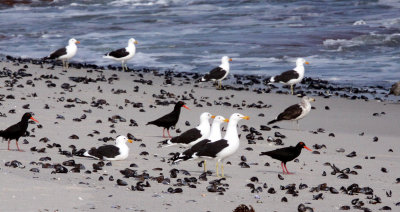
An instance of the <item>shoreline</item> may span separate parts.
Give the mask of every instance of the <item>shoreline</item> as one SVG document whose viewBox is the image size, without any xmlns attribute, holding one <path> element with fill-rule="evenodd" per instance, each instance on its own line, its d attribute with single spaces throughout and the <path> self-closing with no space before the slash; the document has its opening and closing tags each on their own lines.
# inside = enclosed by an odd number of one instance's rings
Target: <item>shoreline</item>
<svg viewBox="0 0 400 212">
<path fill-rule="evenodd" d="M 327 98 L 334 96 L 347 99 L 355 100 L 355 99 L 384 101 L 389 102 L 400 102 L 400 99 L 393 95 L 389 95 L 389 91 L 392 85 L 387 81 L 385 85 L 363 86 L 354 86 L 347 83 L 338 83 L 317 78 L 305 77 L 304 78 L 301 83 L 295 86 L 295 88 L 301 89 L 300 92 L 295 90 L 296 95 L 307 95 L 320 96 Z M 288 90 L 289 86 L 278 83 L 274 83 L 268 86 L 265 82 L 271 76 L 265 75 L 247 75 L 230 73 L 228 77 L 224 80 L 225 84 L 223 83 L 225 90 L 252 90 L 257 93 L 267 93 L 274 92 L 280 94 L 289 94 Z M 150 72 L 157 72 L 168 73 L 171 75 L 177 75 L 180 77 L 183 75 L 191 77 L 195 80 L 203 75 L 202 73 L 192 72 L 165 70 L 159 70 L 151 68 L 143 68 L 139 69 L 130 69 L 126 72 L 141 72 L 145 73 Z M 52 64 L 54 69 L 55 66 L 61 66 L 61 61 L 44 61 L 41 59 L 15 57 L 8 55 L 3 56 L 3 60 L 23 63 L 42 64 Z M 85 68 L 118 71 L 122 71 L 119 66 L 107 65 L 109 66 L 99 66 L 95 64 L 77 63 L 71 61 L 71 67 L 79 69 Z"/>
</svg>

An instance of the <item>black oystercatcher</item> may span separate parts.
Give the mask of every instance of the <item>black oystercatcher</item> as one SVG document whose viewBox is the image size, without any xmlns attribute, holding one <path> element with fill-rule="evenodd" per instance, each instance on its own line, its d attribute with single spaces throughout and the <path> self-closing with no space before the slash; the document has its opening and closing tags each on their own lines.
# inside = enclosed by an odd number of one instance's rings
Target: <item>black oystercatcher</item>
<svg viewBox="0 0 400 212">
<path fill-rule="evenodd" d="M 129 148 L 126 144 L 126 142 L 132 143 L 132 140 L 131 140 L 126 137 L 121 135 L 120 137 L 119 135 L 115 141 L 115 145 L 107 145 L 101 146 L 97 148 L 94 147 L 84 153 L 83 156 L 90 157 L 97 159 L 104 160 L 122 160 L 126 159 L 129 155 Z"/>
<path fill-rule="evenodd" d="M 16 139 L 16 144 L 18 151 L 23 151 L 19 148 L 18 143 L 18 141 L 21 136 L 24 135 L 28 127 L 28 123 L 29 119 L 30 119 L 38 123 L 38 121 L 29 113 L 25 113 L 22 117 L 20 122 L 17 123 L 9 127 L 5 130 L 0 131 L 0 137 L 4 137 L 3 138 L 8 140 L 8 150 L 10 150 L 10 142 L 12 139 Z"/>
<path fill-rule="evenodd" d="M 310 97 L 304 96 L 299 104 L 296 104 L 291 106 L 287 108 L 281 113 L 279 114 L 277 118 L 269 122 L 268 121 L 268 125 L 279 121 L 286 120 L 296 121 L 298 130 L 299 128 L 298 120 L 299 120 L 305 117 L 311 110 L 311 106 L 310 101 L 315 101 L 315 99 Z"/>
<path fill-rule="evenodd" d="M 165 115 L 158 119 L 147 123 L 146 125 L 153 124 L 151 125 L 155 125 L 159 127 L 163 127 L 163 136 L 165 139 L 165 129 L 167 129 L 168 134 L 170 138 L 172 138 L 169 132 L 169 128 L 176 125 L 177 121 L 178 122 L 181 110 L 181 107 L 183 107 L 189 110 L 190 110 L 185 104 L 184 102 L 180 101 L 175 104 L 174 109 L 171 113 Z"/>
<path fill-rule="evenodd" d="M 221 81 L 228 76 L 230 68 L 229 62 L 233 60 L 227 56 L 223 56 L 221 60 L 221 64 L 220 66 L 213 69 L 208 73 L 203 76 L 200 80 L 200 82 L 213 81 L 218 81 L 218 83 L 217 88 L 221 89 Z"/>
<path fill-rule="evenodd" d="M 77 52 L 77 48 L 76 44 L 79 44 L 80 42 L 73 38 L 72 37 L 69 41 L 68 46 L 61 48 L 57 50 L 52 53 L 47 57 L 43 58 L 44 59 L 55 59 L 62 60 L 63 66 L 63 68 L 67 68 L 68 70 L 68 60 L 75 56 L 75 55 Z"/>
<path fill-rule="evenodd" d="M 287 161 L 291 161 L 298 157 L 300 154 L 302 149 L 304 148 L 310 151 L 312 151 L 311 149 L 306 146 L 305 145 L 303 142 L 299 142 L 295 147 L 292 146 L 278 149 L 266 152 L 261 152 L 260 156 L 265 155 L 267 155 L 282 162 L 281 164 L 283 172 L 285 175 L 285 170 L 286 168 L 286 174 L 291 174 L 288 170 L 286 166 Z"/>
<path fill-rule="evenodd" d="M 289 84 L 291 87 L 291 93 L 293 96 L 293 85 L 297 83 L 301 82 L 304 77 L 304 73 L 305 71 L 303 63 L 304 64 L 310 64 L 302 58 L 298 58 L 296 61 L 296 66 L 293 70 L 289 70 L 284 72 L 279 75 L 272 77 L 269 79 L 269 83 L 280 82 L 280 83 Z"/>
</svg>

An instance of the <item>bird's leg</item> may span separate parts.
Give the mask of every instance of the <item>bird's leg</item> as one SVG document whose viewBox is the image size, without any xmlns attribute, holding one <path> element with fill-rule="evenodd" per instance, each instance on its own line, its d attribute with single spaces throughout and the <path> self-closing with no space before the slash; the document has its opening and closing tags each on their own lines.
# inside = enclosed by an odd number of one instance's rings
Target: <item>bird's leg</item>
<svg viewBox="0 0 400 212">
<path fill-rule="evenodd" d="M 165 128 L 163 128 L 163 138 L 167 138 L 165 136 Z"/>
<path fill-rule="evenodd" d="M 66 69 L 70 68 L 69 67 L 69 64 L 67 59 L 66 61 Z"/>
<path fill-rule="evenodd" d="M 219 165 L 217 160 L 216 165 L 216 173 L 217 177 L 221 177 L 219 175 L 218 168 L 219 170 Z"/>
<path fill-rule="evenodd" d="M 62 62 L 63 66 L 62 66 L 64 69 L 65 65 L 65 60 L 62 59 Z"/>
<path fill-rule="evenodd" d="M 124 61 L 121 62 L 122 70 L 124 71 L 125 70 L 124 65 Z"/>
<path fill-rule="evenodd" d="M 293 95 L 294 94 L 293 89 L 293 84 L 291 84 L 291 94 Z"/>
<path fill-rule="evenodd" d="M 20 149 L 18 144 L 18 140 L 16 140 L 16 144 L 18 151 L 22 152 L 24 151 Z"/>
<path fill-rule="evenodd" d="M 287 174 L 286 173 L 284 169 L 284 165 L 283 164 L 285 163 L 281 162 L 281 166 L 283 171 L 283 174 Z"/>
<path fill-rule="evenodd" d="M 206 165 L 206 161 L 205 159 L 203 164 L 204 166 L 204 172 L 207 172 Z"/>
<path fill-rule="evenodd" d="M 221 164 L 221 169 L 222 177 L 226 177 L 224 175 L 224 170 L 223 161 Z"/>
<path fill-rule="evenodd" d="M 286 166 L 286 164 L 284 164 L 287 174 L 293 174 L 289 172 Z"/>
<path fill-rule="evenodd" d="M 11 139 L 9 139 L 8 142 L 8 150 L 10 150 L 10 143 Z"/>
<path fill-rule="evenodd" d="M 167 131 L 169 138 L 173 138 L 172 137 L 170 134 L 170 133 L 168 128 Z"/>
<path fill-rule="evenodd" d="M 221 81 L 218 81 L 218 88 L 220 91 L 221 87 Z"/>
<path fill-rule="evenodd" d="M 126 63 L 125 64 L 125 69 L 127 72 L 128 68 L 128 67 Z"/>
</svg>

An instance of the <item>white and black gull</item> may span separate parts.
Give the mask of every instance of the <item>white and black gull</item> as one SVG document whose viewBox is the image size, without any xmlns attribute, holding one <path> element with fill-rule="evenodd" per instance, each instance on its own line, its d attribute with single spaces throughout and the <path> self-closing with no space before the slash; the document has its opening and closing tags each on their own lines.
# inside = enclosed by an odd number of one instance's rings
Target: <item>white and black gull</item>
<svg viewBox="0 0 400 212">
<path fill-rule="evenodd" d="M 217 88 L 220 89 L 221 89 L 221 81 L 227 77 L 229 73 L 230 69 L 230 65 L 229 62 L 233 60 L 227 56 L 223 56 L 221 60 L 221 64 L 220 66 L 213 69 L 208 73 L 203 76 L 200 80 L 200 82 L 213 81 L 213 82 L 217 81 L 218 83 Z"/>
<path fill-rule="evenodd" d="M 202 159 L 216 159 L 216 173 L 217 177 L 220 177 L 218 170 L 219 168 L 219 164 L 221 164 L 221 173 L 224 178 L 224 172 L 223 163 L 225 159 L 233 154 L 238 150 L 239 146 L 239 137 L 237 131 L 237 126 L 238 122 L 242 119 L 249 120 L 249 117 L 238 113 L 233 113 L 230 117 L 226 133 L 223 139 L 218 140 L 213 142 L 209 142 L 201 146 L 197 151 L 192 154 L 192 158 L 195 159 L 199 158 Z"/>
<path fill-rule="evenodd" d="M 173 163 L 176 163 L 180 161 L 192 160 L 201 159 L 195 154 L 204 147 L 205 144 L 219 140 L 222 138 L 221 133 L 221 124 L 225 122 L 229 122 L 229 120 L 224 118 L 223 116 L 216 116 L 213 121 L 212 125 L 211 126 L 211 131 L 209 137 L 200 141 L 185 151 L 177 155 L 170 159 Z M 206 165 L 206 160 L 204 160 L 204 172 L 208 171 L 207 170 Z"/>
<path fill-rule="evenodd" d="M 63 66 L 63 68 L 68 68 L 69 66 L 68 60 L 75 56 L 77 52 L 77 45 L 75 45 L 81 43 L 72 37 L 69 41 L 67 46 L 59 49 L 55 51 L 48 56 L 42 59 L 45 59 L 43 60 L 49 59 L 58 60 L 62 60 Z"/>
<path fill-rule="evenodd" d="M 296 121 L 297 125 L 297 129 L 299 130 L 299 125 L 298 120 L 302 119 L 303 118 L 307 115 L 308 115 L 311 110 L 311 101 L 315 101 L 315 99 L 307 96 L 304 96 L 299 104 L 294 104 L 287 108 L 281 113 L 275 119 L 268 122 L 268 125 L 280 121 L 285 120 Z"/>
<path fill-rule="evenodd" d="M 178 136 L 172 138 L 168 140 L 162 141 L 163 146 L 161 147 L 167 147 L 177 145 L 184 147 L 190 147 L 194 145 L 200 141 L 209 137 L 210 133 L 210 124 L 209 122 L 210 118 L 214 118 L 216 117 L 207 112 L 205 112 L 200 115 L 200 124 L 196 127 L 188 130 Z"/>
<path fill-rule="evenodd" d="M 310 64 L 306 60 L 302 58 L 298 58 L 296 61 L 296 66 L 293 70 L 289 70 L 282 73 L 280 75 L 274 76 L 269 79 L 269 83 L 279 82 L 280 83 L 289 84 L 291 87 L 291 93 L 293 96 L 293 85 L 297 83 L 301 82 L 304 77 L 305 71 L 304 64 Z"/>
<path fill-rule="evenodd" d="M 83 156 L 90 157 L 95 159 L 104 160 L 108 160 L 112 161 L 119 160 L 125 160 L 129 155 L 129 148 L 126 143 L 127 142 L 132 143 L 132 140 L 131 140 L 124 136 L 121 135 L 117 137 L 115 141 L 115 145 L 104 145 L 97 148 L 94 147 L 84 153 Z"/>
<path fill-rule="evenodd" d="M 123 70 L 127 70 L 128 68 L 126 64 L 126 61 L 130 59 L 135 55 L 136 49 L 135 44 L 139 44 L 138 43 L 134 38 L 130 38 L 128 42 L 128 46 L 125 48 L 118 49 L 110 52 L 104 55 L 103 58 L 105 58 L 112 59 L 117 61 L 121 61 L 122 68 Z"/>
</svg>

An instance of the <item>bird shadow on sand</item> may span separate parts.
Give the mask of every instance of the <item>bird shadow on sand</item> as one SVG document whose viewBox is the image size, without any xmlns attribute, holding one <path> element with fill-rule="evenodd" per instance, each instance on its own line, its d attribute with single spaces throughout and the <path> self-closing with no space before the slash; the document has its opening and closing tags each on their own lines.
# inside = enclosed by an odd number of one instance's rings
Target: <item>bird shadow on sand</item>
<svg viewBox="0 0 400 212">
<path fill-rule="evenodd" d="M 21 151 L 20 151 L 16 149 L 10 149 L 12 150 L 4 149 L 0 149 L 0 151 L 4 151 L 5 152 L 9 151 L 16 152 L 25 152 L 25 150 L 21 149 Z"/>
<path fill-rule="evenodd" d="M 257 173 L 270 174 L 278 174 L 285 175 L 285 176 L 288 174 L 283 174 L 283 172 L 281 171 L 263 171 L 259 170 L 261 171 L 256 171 Z M 295 172 L 289 172 L 292 173 L 288 175 L 294 175 L 297 173 Z"/>
</svg>

